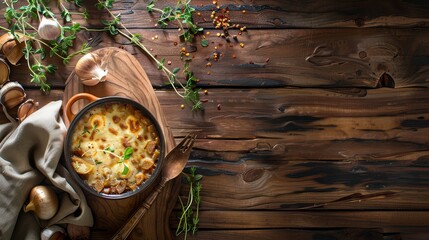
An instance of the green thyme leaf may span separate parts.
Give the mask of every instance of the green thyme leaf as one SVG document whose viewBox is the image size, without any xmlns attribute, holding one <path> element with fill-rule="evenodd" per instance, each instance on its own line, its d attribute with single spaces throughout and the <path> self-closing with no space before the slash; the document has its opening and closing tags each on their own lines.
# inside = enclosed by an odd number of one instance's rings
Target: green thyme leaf
<svg viewBox="0 0 429 240">
<path fill-rule="evenodd" d="M 181 70 L 179 69 L 181 68 L 177 67 L 173 69 L 172 73 L 175 74 L 179 72 Z"/>
<path fill-rule="evenodd" d="M 122 175 L 126 175 L 129 171 L 129 169 L 127 165 L 125 164 L 124 163 L 124 168 L 122 174 Z"/>
<path fill-rule="evenodd" d="M 209 43 L 208 44 L 208 40 L 204 39 L 201 41 L 201 46 L 206 47 L 207 47 Z"/>
<path fill-rule="evenodd" d="M 152 0 L 150 1 L 149 2 L 147 6 L 148 13 L 149 11 L 151 13 L 153 11 L 154 3 Z"/>
<path fill-rule="evenodd" d="M 86 133 L 90 134 L 90 132 L 86 127 L 86 125 L 83 129 L 82 135 L 86 134 Z"/>
<path fill-rule="evenodd" d="M 107 147 L 103 150 L 106 151 L 114 153 L 112 152 L 114 152 L 114 148 L 111 146 Z"/>
<path fill-rule="evenodd" d="M 124 152 L 123 158 L 124 160 L 128 160 L 131 156 L 133 153 L 133 148 L 129 147 L 127 147 Z"/>
</svg>

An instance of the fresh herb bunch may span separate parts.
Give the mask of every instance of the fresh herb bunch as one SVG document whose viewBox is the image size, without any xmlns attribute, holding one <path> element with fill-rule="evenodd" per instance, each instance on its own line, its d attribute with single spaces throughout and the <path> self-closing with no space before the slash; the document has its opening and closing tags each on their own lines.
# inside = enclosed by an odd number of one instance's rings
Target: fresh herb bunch
<svg viewBox="0 0 429 240">
<path fill-rule="evenodd" d="M 195 10 L 190 4 L 191 0 L 178 0 L 175 8 L 168 6 L 161 9 L 155 7 L 155 1 L 152 0 L 148 3 L 147 8 L 148 12 L 152 12 L 155 11 L 161 13 L 161 15 L 159 18 L 158 23 L 161 28 L 166 28 L 169 22 L 173 22 L 174 21 L 178 24 L 181 31 L 182 32 L 180 36 L 185 42 L 192 42 L 195 36 L 203 31 L 203 28 L 199 27 L 194 23 L 193 18 L 193 14 Z"/>
<path fill-rule="evenodd" d="M 77 33 L 81 31 L 80 25 L 76 23 L 65 25 L 60 24 L 52 10 L 48 5 L 50 0 L 39 0 L 27 1 L 26 5 L 18 4 L 19 0 L 3 0 L 7 7 L 6 8 L 4 16 L 9 25 L 9 28 L 0 26 L 0 29 L 5 31 L 14 36 L 15 40 L 21 42 L 23 38 L 25 45 L 23 51 L 30 73 L 32 82 L 40 86 L 41 90 L 48 93 L 50 90 L 50 86 L 47 82 L 46 73 L 54 73 L 58 68 L 52 64 L 45 65 L 43 62 L 49 50 L 49 57 L 59 57 L 66 65 L 75 55 L 87 53 L 90 49 L 87 44 L 83 44 L 80 50 L 73 53 L 69 54 L 69 48 L 73 46 L 73 42 Z M 54 40 L 44 40 L 41 38 L 37 28 L 31 24 L 34 21 L 41 24 L 43 17 L 49 18 L 56 22 L 59 29 L 59 36 Z M 72 15 L 81 14 L 87 19 L 88 15 L 85 9 L 83 12 L 71 12 L 66 8 L 61 0 L 58 3 L 58 7 L 61 11 L 61 17 L 66 24 L 72 21 Z M 73 0 L 76 6 L 80 7 L 82 0 Z"/>
<path fill-rule="evenodd" d="M 110 14 L 111 20 L 102 20 L 106 30 L 112 35 L 120 34 L 126 38 L 132 43 L 139 47 L 144 52 L 156 63 L 158 70 L 162 71 L 168 77 L 169 83 L 177 94 L 178 95 L 183 98 L 186 103 L 192 106 L 192 110 L 203 110 L 203 106 L 199 96 L 199 90 L 201 89 L 196 88 L 196 79 L 193 74 L 189 69 L 188 66 L 184 68 L 183 72 L 186 76 L 186 83 L 184 84 L 179 81 L 177 75 L 180 71 L 180 68 L 175 68 L 172 70 L 165 66 L 165 59 L 158 60 L 145 46 L 142 42 L 142 35 L 130 32 L 121 21 L 120 14 L 115 14 L 110 10 L 113 6 L 115 0 L 99 0 L 96 5 L 99 10 L 105 10 Z M 197 28 L 194 24 L 191 30 L 191 27 L 182 34 L 183 38 L 189 41 L 193 38 L 196 27 L 199 32 L 203 29 Z M 192 26 L 188 23 L 192 21 L 192 12 L 195 10 L 188 5 L 190 1 L 186 1 L 187 17 L 183 17 L 187 27 Z M 151 11 L 157 9 L 153 7 L 153 2 L 151 2 L 148 7 Z M 183 93 L 179 92 L 178 88 L 184 89 Z M 163 19 L 162 22 L 167 24 L 167 20 Z M 171 21 L 175 20 L 170 16 Z"/>
<path fill-rule="evenodd" d="M 200 196 L 200 192 L 202 188 L 200 181 L 202 179 L 202 175 L 196 173 L 196 167 L 190 167 L 190 174 L 185 174 L 187 181 L 189 185 L 189 190 L 186 205 L 179 196 L 179 201 L 181 205 L 181 213 L 177 229 L 176 230 L 176 235 L 181 235 L 179 234 L 184 233 L 184 239 L 186 240 L 188 232 L 192 232 L 193 235 L 198 230 L 199 216 L 199 209 L 201 200 Z"/>
</svg>

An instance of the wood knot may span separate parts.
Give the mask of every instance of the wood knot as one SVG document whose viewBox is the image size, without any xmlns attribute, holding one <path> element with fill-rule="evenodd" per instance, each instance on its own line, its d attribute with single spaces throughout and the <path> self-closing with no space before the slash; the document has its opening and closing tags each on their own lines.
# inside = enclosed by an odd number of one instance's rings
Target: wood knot
<svg viewBox="0 0 429 240">
<path fill-rule="evenodd" d="M 360 51 L 358 54 L 361 59 L 363 59 L 367 57 L 367 53 L 364 51 Z"/>
<path fill-rule="evenodd" d="M 355 21 L 356 26 L 361 27 L 365 25 L 365 19 L 363 18 L 357 18 L 353 21 Z"/>
<path fill-rule="evenodd" d="M 247 171 L 243 174 L 243 180 L 246 182 L 251 182 L 255 181 L 259 179 L 263 176 L 264 172 L 264 169 L 251 169 Z"/>
<path fill-rule="evenodd" d="M 312 54 L 305 59 L 306 61 L 311 63 L 317 66 L 324 66 L 339 65 L 344 63 L 343 61 L 339 61 L 337 57 L 334 56 L 334 49 L 331 48 L 327 46 L 317 46 L 314 50 Z"/>
<path fill-rule="evenodd" d="M 385 87 L 390 88 L 395 88 L 395 82 L 393 78 L 389 75 L 390 74 L 385 73 L 380 77 L 376 86 L 377 88 L 381 88 Z"/>
</svg>

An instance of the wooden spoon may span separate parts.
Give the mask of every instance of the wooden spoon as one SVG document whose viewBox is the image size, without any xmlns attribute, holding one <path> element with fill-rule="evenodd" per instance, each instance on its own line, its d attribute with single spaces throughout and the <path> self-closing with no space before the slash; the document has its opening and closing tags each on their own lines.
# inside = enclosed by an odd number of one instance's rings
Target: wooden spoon
<svg viewBox="0 0 429 240">
<path fill-rule="evenodd" d="M 166 157 L 165 161 L 166 161 L 161 170 L 162 177 L 160 183 L 147 199 L 143 203 L 139 208 L 133 215 L 120 229 L 112 238 L 114 240 L 121 240 L 126 239 L 146 212 L 150 207 L 167 182 L 177 177 L 183 170 L 187 162 L 191 152 L 192 147 L 195 141 L 196 134 L 191 133 L 186 136 Z"/>
</svg>

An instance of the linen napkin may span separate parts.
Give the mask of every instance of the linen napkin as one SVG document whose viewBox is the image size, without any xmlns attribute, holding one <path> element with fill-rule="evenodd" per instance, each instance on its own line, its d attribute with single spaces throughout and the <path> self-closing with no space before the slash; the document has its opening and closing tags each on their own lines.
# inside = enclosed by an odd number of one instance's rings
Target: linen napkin
<svg viewBox="0 0 429 240">
<path fill-rule="evenodd" d="M 21 123 L 13 122 L 0 125 L 0 239 L 40 239 L 41 230 L 45 227 L 55 224 L 65 224 L 70 223 L 82 226 L 93 226 L 92 214 L 88 206 L 83 193 L 79 187 L 72 179 L 68 172 L 60 162 L 66 130 L 64 123 L 60 116 L 61 101 L 56 101 L 48 104 L 32 114 Z M 31 189 L 37 185 L 50 185 L 55 189 L 59 198 L 59 210 L 53 218 L 47 221 L 39 220 L 32 212 L 24 213 L 23 207 L 27 200 Z"/>
</svg>

